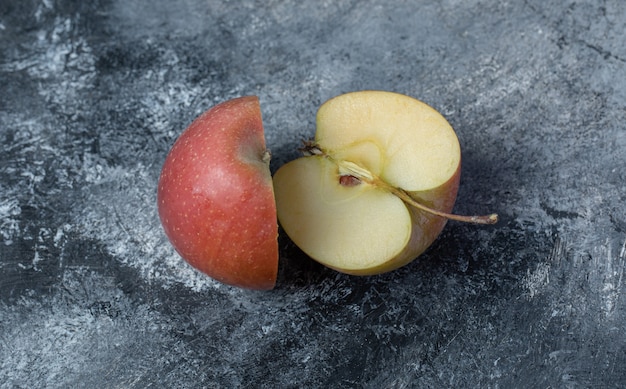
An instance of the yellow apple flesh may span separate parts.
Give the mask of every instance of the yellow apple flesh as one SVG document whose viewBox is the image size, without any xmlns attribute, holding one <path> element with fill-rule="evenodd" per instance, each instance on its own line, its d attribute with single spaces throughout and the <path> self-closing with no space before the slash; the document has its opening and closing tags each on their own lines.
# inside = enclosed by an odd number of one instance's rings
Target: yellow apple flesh
<svg viewBox="0 0 626 389">
<path fill-rule="evenodd" d="M 283 165 L 273 177 L 278 219 L 282 227 L 294 243 L 313 259 L 340 272 L 357 275 L 371 275 L 393 270 L 410 262 L 426 250 L 438 236 L 446 223 L 447 217 L 424 210 L 428 208 L 447 214 L 452 210 L 459 185 L 461 158 L 459 142 L 453 129 L 443 116 L 426 104 L 408 96 L 390 92 L 376 91 L 362 91 L 342 95 L 325 102 L 318 111 L 315 141 L 308 146 L 309 155 Z"/>
</svg>

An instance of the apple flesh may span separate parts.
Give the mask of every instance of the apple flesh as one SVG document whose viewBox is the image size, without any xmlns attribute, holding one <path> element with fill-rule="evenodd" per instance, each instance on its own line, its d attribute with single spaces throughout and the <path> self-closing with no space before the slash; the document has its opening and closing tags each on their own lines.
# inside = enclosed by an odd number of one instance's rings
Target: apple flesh
<svg viewBox="0 0 626 389">
<path fill-rule="evenodd" d="M 393 270 L 410 262 L 426 250 L 438 236 L 449 218 L 480 223 L 494 223 L 497 219 L 496 215 L 481 217 L 459 217 L 450 214 L 456 198 L 461 170 L 461 156 L 459 142 L 453 129 L 443 116 L 425 103 L 401 94 L 379 91 L 359 91 L 338 96 L 322 104 L 317 115 L 317 128 L 315 140 L 306 144 L 304 150 L 308 155 L 283 165 L 273 177 L 278 219 L 291 240 L 308 255 L 319 262 L 338 271 L 355 275 L 371 275 Z"/>
<path fill-rule="evenodd" d="M 247 96 L 221 103 L 199 116 L 178 138 L 168 155 L 163 166 L 158 185 L 157 198 L 159 215 L 164 231 L 176 250 L 189 264 L 217 280 L 230 285 L 247 288 L 265 290 L 274 288 L 278 266 L 278 226 L 271 174 L 269 168 L 270 155 L 266 148 L 259 102 L 257 97 Z"/>
</svg>

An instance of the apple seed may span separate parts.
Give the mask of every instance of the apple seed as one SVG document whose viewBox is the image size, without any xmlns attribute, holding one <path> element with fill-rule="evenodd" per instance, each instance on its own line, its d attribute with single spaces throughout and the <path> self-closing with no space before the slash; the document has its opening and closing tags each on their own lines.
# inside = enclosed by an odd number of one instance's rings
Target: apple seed
<svg viewBox="0 0 626 389">
<path fill-rule="evenodd" d="M 352 175 L 341 175 L 339 179 L 339 183 L 343 186 L 350 187 L 356 186 L 361 184 L 361 180 L 358 178 Z"/>
</svg>

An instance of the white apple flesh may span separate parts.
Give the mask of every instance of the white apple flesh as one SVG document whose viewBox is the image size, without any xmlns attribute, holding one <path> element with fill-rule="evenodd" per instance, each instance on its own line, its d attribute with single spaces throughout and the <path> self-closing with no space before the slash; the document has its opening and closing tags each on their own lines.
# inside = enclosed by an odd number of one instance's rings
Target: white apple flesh
<svg viewBox="0 0 626 389">
<path fill-rule="evenodd" d="M 410 262 L 426 250 L 442 231 L 448 218 L 491 224 L 497 220 L 496 216 L 466 218 L 450 215 L 456 198 L 460 178 L 461 158 L 460 146 L 454 130 L 441 114 L 421 101 L 397 93 L 378 91 L 362 91 L 342 95 L 325 102 L 318 111 L 315 141 L 307 144 L 306 151 L 309 155 L 283 165 L 273 177 L 278 219 L 291 240 L 308 255 L 319 262 L 338 271 L 356 275 L 371 275 L 393 270 Z"/>
</svg>

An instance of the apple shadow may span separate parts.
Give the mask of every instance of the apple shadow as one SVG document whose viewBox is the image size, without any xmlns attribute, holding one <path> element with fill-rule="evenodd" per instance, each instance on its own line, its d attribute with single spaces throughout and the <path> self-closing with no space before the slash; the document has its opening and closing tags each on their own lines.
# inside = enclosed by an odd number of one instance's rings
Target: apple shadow
<svg viewBox="0 0 626 389">
<path fill-rule="evenodd" d="M 294 244 L 282 228 L 279 225 L 279 234 L 278 238 L 279 250 L 279 262 L 276 289 L 297 289 L 321 283 L 334 271 L 322 265 L 311 258 Z"/>
</svg>

